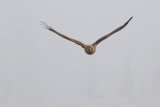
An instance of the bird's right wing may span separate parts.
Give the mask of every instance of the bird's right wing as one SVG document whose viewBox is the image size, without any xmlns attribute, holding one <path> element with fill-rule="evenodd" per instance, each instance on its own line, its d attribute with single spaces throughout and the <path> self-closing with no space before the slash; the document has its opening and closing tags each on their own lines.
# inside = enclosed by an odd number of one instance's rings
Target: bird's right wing
<svg viewBox="0 0 160 107">
<path fill-rule="evenodd" d="M 64 38 L 77 44 L 84 48 L 85 47 L 85 43 L 84 45 L 83 43 L 79 41 L 68 37 L 60 33 L 55 30 L 50 26 L 48 26 L 45 22 L 41 22 L 41 25 L 45 28 L 51 31 Z"/>
</svg>

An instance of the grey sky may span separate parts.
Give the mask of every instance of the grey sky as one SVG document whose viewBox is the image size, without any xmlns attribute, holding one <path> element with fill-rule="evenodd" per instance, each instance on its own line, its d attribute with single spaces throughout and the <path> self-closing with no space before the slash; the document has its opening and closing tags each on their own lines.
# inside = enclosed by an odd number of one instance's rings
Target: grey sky
<svg viewBox="0 0 160 107">
<path fill-rule="evenodd" d="M 160 99 L 160 45 L 160 33 L 159 29 L 160 23 L 160 17 L 159 12 L 160 8 L 158 0 L 131 0 L 133 1 L 125 0 L 51 0 L 46 0 L 42 1 L 38 0 L 2 0 L 0 3 L 1 22 L 0 29 L 1 29 L 0 36 L 0 107 L 159 107 L 160 105 L 159 99 Z M 87 55 L 81 47 L 56 35 L 40 26 L 40 21 L 43 21 L 54 28 L 58 31 L 68 36 L 81 41 L 86 44 L 90 44 L 125 23 L 132 15 L 134 17 L 129 24 L 123 29 L 98 45 L 96 53 L 92 55 Z"/>
</svg>

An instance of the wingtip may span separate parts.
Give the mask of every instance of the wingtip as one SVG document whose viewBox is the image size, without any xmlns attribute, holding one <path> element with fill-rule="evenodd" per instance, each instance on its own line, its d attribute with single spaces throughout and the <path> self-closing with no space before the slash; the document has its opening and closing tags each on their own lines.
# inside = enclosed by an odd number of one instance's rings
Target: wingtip
<svg viewBox="0 0 160 107">
<path fill-rule="evenodd" d="M 40 25 L 44 27 L 44 25 L 46 25 L 44 21 L 40 21 Z"/>
<path fill-rule="evenodd" d="M 127 25 L 128 24 L 133 17 L 132 17 L 124 24 Z"/>
<path fill-rule="evenodd" d="M 49 29 L 49 27 L 44 21 L 40 21 L 40 25 L 45 28 L 48 29 Z"/>
<path fill-rule="evenodd" d="M 127 21 L 129 22 L 133 17 L 132 17 Z"/>
</svg>

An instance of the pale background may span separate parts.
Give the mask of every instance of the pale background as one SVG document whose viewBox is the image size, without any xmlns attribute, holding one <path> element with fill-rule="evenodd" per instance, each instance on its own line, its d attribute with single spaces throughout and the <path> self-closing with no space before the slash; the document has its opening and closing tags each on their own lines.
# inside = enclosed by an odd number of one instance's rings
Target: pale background
<svg viewBox="0 0 160 107">
<path fill-rule="evenodd" d="M 160 107 L 160 25 L 160 4 L 159 0 L 78 0 L 1 0 L 0 3 L 0 55 L 0 107 Z M 45 29 L 40 26 L 40 21 L 44 21 L 60 32 L 85 43 L 90 44 L 94 42 L 98 39 L 126 22 L 132 15 L 134 17 L 128 25 L 122 30 L 101 43 L 99 45 L 95 54 L 93 55 L 87 55 L 81 47 L 71 42 L 59 37 L 55 34 Z"/>
</svg>

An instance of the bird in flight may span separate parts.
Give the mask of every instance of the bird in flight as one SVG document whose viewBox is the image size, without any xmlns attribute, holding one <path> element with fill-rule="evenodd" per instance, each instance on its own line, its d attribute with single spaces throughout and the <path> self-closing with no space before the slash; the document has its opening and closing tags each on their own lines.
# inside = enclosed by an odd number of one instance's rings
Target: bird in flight
<svg viewBox="0 0 160 107">
<path fill-rule="evenodd" d="M 66 36 L 66 35 L 60 33 L 54 29 L 50 26 L 48 26 L 45 22 L 41 22 L 41 25 L 45 28 L 51 31 L 64 38 L 77 44 L 78 45 L 80 45 L 83 49 L 84 47 L 85 52 L 90 55 L 94 54 L 96 50 L 96 46 L 101 42 L 106 39 L 110 36 L 124 28 L 129 22 L 133 17 L 131 17 L 128 21 L 121 26 L 116 29 L 108 34 L 102 37 L 92 44 L 90 45 L 86 45 L 83 43 L 79 41 Z"/>
</svg>

